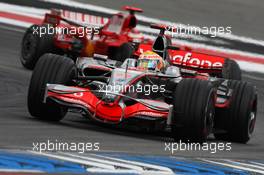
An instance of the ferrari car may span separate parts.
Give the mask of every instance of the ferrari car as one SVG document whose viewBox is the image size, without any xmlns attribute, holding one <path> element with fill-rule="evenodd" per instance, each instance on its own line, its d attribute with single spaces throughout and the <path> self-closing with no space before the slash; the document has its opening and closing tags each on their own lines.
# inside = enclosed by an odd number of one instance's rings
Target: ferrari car
<svg viewBox="0 0 264 175">
<path fill-rule="evenodd" d="M 136 123 L 138 126 L 143 124 L 149 127 L 170 132 L 173 138 L 196 142 L 201 142 L 206 141 L 209 135 L 213 133 L 217 139 L 227 140 L 245 143 L 249 140 L 253 132 L 256 120 L 257 104 L 257 99 L 256 88 L 248 82 L 212 77 L 207 73 L 202 73 L 173 65 L 169 63 L 158 54 L 160 50 L 155 50 L 146 52 L 140 55 L 138 59 L 131 58 L 127 58 L 121 66 L 117 67 L 114 60 L 86 57 L 78 57 L 75 64 L 69 57 L 49 53 L 43 55 L 37 63 L 32 75 L 28 92 L 28 108 L 29 112 L 32 116 L 42 120 L 59 121 L 63 119 L 67 112 L 74 112 L 79 113 L 88 118 L 95 121 L 115 125 L 121 125 L 125 123 Z M 178 49 L 176 47 L 168 45 L 166 51 Z"/>
<path fill-rule="evenodd" d="M 136 28 L 137 20 L 135 16 L 135 12 L 143 12 L 142 9 L 128 6 L 123 9 L 129 11 L 129 14 L 123 13 L 119 13 L 114 15 L 101 27 L 89 25 L 87 26 L 83 23 L 79 23 L 65 16 L 62 10 L 58 10 L 52 9 L 50 13 L 45 14 L 45 17 L 41 25 L 35 24 L 28 28 L 25 33 L 22 42 L 20 59 L 23 66 L 29 69 L 33 69 L 39 57 L 46 53 L 53 53 L 62 55 L 66 55 L 74 60 L 79 56 L 92 56 L 94 55 L 110 57 L 122 62 L 126 57 L 130 57 L 139 44 L 140 43 L 148 43 L 152 41 L 146 40 Z M 47 31 L 41 36 L 38 34 L 42 31 Z M 80 14 L 74 14 L 77 19 L 77 16 Z M 68 32 L 73 30 L 77 32 L 70 32 Z M 88 28 L 90 32 L 86 32 Z M 81 15 L 85 18 L 84 14 Z M 52 32 L 54 31 L 60 31 L 58 32 Z"/>
</svg>

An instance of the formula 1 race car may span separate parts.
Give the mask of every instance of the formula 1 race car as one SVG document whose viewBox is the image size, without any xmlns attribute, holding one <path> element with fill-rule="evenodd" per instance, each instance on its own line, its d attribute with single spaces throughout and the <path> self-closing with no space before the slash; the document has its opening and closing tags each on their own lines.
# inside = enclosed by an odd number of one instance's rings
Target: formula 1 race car
<svg viewBox="0 0 264 175">
<path fill-rule="evenodd" d="M 124 61 L 126 57 L 131 57 L 139 43 L 144 43 L 144 38 L 139 31 L 135 28 L 137 24 L 137 20 L 135 16 L 135 12 L 142 12 L 142 9 L 126 6 L 123 8 L 129 12 L 129 14 L 119 13 L 112 16 L 107 23 L 104 23 L 105 19 L 101 17 L 93 20 L 96 21 L 100 20 L 104 25 L 100 28 L 91 24 L 87 27 L 84 23 L 77 23 L 75 20 L 80 17 L 80 13 L 76 13 L 67 11 L 51 10 L 51 13 L 47 13 L 41 25 L 35 24 L 28 28 L 23 37 L 21 51 L 21 62 L 23 66 L 29 69 L 33 69 L 40 56 L 46 53 L 55 53 L 61 55 L 66 55 L 74 60 L 79 56 L 92 56 L 95 54 L 107 56 L 120 61 Z M 66 17 L 71 16 L 71 13 L 76 16 L 74 21 L 68 18 Z M 91 16 L 86 16 L 85 14 L 81 14 L 82 19 L 91 18 Z M 147 43 L 151 41 L 146 40 Z M 70 14 L 65 16 L 64 15 L 70 13 Z"/>
<path fill-rule="evenodd" d="M 213 133 L 217 139 L 227 140 L 245 143 L 249 140 L 253 132 L 256 120 L 257 104 L 257 96 L 255 87 L 249 83 L 240 81 L 211 77 L 208 74 L 171 65 L 166 62 L 157 53 L 148 51 L 141 54 L 138 59 L 127 58 L 120 67 L 116 67 L 115 61 L 109 59 L 103 60 L 98 58 L 78 57 L 76 63 L 67 57 L 53 54 L 44 54 L 37 63 L 32 75 L 28 92 L 28 110 L 32 116 L 42 120 L 61 121 L 68 111 L 80 113 L 85 116 L 93 120 L 104 123 L 113 124 L 122 124 L 128 122 L 149 126 L 171 132 L 172 137 L 189 141 L 202 142 L 208 138 L 209 134 Z M 165 51 L 178 49 L 173 46 L 168 46 Z"/>
<path fill-rule="evenodd" d="M 241 80 L 241 70 L 239 66 L 235 60 L 230 59 L 218 56 L 195 52 L 190 49 L 192 48 L 184 47 L 178 47 L 178 49 L 170 50 L 166 50 L 167 46 L 172 45 L 171 37 L 170 34 L 165 34 L 165 32 L 173 32 L 174 27 L 160 24 L 152 24 L 150 28 L 158 29 L 161 31 L 155 41 L 153 41 L 154 44 L 145 43 L 141 43 L 138 47 L 138 49 L 135 54 L 138 55 L 143 52 L 150 50 L 153 50 L 173 65 L 184 68 L 197 71 L 201 73 L 208 73 L 213 76 L 220 78 L 230 79 L 237 80 Z M 175 44 L 174 42 L 174 46 L 176 46 Z"/>
</svg>

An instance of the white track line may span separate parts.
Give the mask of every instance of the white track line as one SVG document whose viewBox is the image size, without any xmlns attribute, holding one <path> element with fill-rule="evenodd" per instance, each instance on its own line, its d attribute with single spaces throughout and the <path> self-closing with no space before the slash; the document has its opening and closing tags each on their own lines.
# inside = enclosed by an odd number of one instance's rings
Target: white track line
<svg viewBox="0 0 264 175">
<path fill-rule="evenodd" d="M 172 175 L 174 174 L 172 170 L 171 169 L 166 167 L 149 164 L 139 162 L 131 161 L 127 161 L 120 159 L 115 159 L 110 157 L 104 156 L 99 156 L 94 154 L 82 156 L 77 155 L 70 153 L 61 153 L 57 154 L 51 153 L 46 153 L 42 152 L 42 153 L 32 151 L 28 151 L 32 153 L 45 156 L 61 160 L 68 161 L 76 163 L 87 166 L 87 172 L 102 173 L 116 173 L 114 174 L 123 173 L 131 173 L 138 174 L 138 173 L 146 175 Z M 115 168 L 117 167 L 121 167 L 121 169 Z M 145 167 L 149 169 L 145 169 L 141 167 Z M 94 157 L 90 156 L 92 155 L 96 157 Z M 154 170 L 149 170 L 152 169 Z"/>
<path fill-rule="evenodd" d="M 252 164 L 239 162 L 230 160 L 227 160 L 225 161 L 235 165 L 239 165 L 245 167 L 250 167 L 256 169 L 264 170 L 264 167 L 262 166 Z"/>
<path fill-rule="evenodd" d="M 18 20 L 3 18 L 4 17 L 0 17 L 0 22 L 3 23 L 8 24 L 13 26 L 17 26 L 26 28 L 32 25 L 31 23 L 23 22 Z"/>
<path fill-rule="evenodd" d="M 251 161 L 251 163 L 264 167 L 264 164 L 263 163 Z"/>
<path fill-rule="evenodd" d="M 25 14 L 29 15 L 33 17 L 38 17 L 42 16 L 46 13 L 50 11 L 51 10 L 46 9 L 42 9 L 38 8 L 30 7 L 21 6 L 12 4 L 4 3 L 0 2 L 0 7 L 1 7 L 0 11 L 6 12 L 10 12 L 13 13 L 11 12 L 18 14 L 27 15 Z"/>
<path fill-rule="evenodd" d="M 174 174 L 172 170 L 169 168 L 161 166 L 149 164 L 145 163 L 132 161 L 120 159 L 106 156 L 93 154 L 94 155 L 98 157 L 99 157 L 111 160 L 113 161 L 117 161 L 122 162 L 128 164 L 134 165 L 143 166 L 155 169 L 158 169 L 162 171 L 167 172 L 170 174 Z"/>
<path fill-rule="evenodd" d="M 243 170 L 252 172 L 264 174 L 264 171 L 263 170 L 259 170 L 251 168 L 245 167 L 246 166 L 235 165 L 227 163 L 226 163 L 215 161 L 205 159 L 201 159 L 202 161 L 210 163 L 219 165 L 226 166 L 234 168 Z"/>
<path fill-rule="evenodd" d="M 27 169 L 4 169 L 0 168 L 0 174 L 5 173 L 11 174 L 12 173 L 17 173 L 21 174 L 28 173 L 44 173 L 44 171 L 37 170 Z"/>
<path fill-rule="evenodd" d="M 14 27 L 10 26 L 8 26 L 0 25 L 0 29 L 9 30 L 9 31 L 13 31 L 22 33 L 26 31 L 25 30 L 24 28 L 19 28 L 16 26 L 17 27 L 12 26 Z M 1 18 L 0 20 L 1 21 Z M 1 25 L 1 22 L 0 23 Z"/>
<path fill-rule="evenodd" d="M 244 61 L 240 61 L 236 60 L 236 61 L 239 65 L 241 69 L 247 72 L 255 72 L 264 73 L 264 64 L 260 64 L 249 62 L 251 63 Z"/>
<path fill-rule="evenodd" d="M 92 166 L 104 169 L 115 170 L 115 167 L 111 165 L 106 165 L 102 163 L 99 163 L 91 161 L 83 160 L 76 158 L 72 158 L 65 156 L 58 155 L 50 153 L 43 153 L 43 152 L 41 153 L 32 151 L 28 151 L 32 153 L 41 155 L 57 159 L 68 161 L 81 164 L 84 165 Z"/>
<path fill-rule="evenodd" d="M 111 159 L 111 157 L 105 156 L 99 156 L 95 154 L 90 154 L 94 156 L 95 157 L 92 157 L 88 155 L 82 156 L 70 153 L 63 153 L 64 155 L 73 157 L 85 160 L 91 161 L 98 162 L 108 165 L 112 165 L 116 167 L 120 167 L 123 169 L 130 169 L 130 171 L 133 171 L 141 174 L 148 175 L 172 175 L 174 174 L 172 170 L 166 167 L 160 166 L 156 166 L 158 165 L 153 166 L 152 164 L 147 164 L 139 162 L 132 161 L 126 162 L 128 161 L 122 162 L 125 160 L 121 159 Z M 115 171 L 118 172 L 119 172 L 120 174 L 119 169 Z M 87 169 L 89 170 L 90 173 L 91 171 L 91 169 Z M 149 170 L 150 168 L 155 170 Z M 97 172 L 98 172 L 98 170 L 94 171 Z"/>
<path fill-rule="evenodd" d="M 130 169 L 136 170 L 139 171 L 143 171 L 143 167 L 142 169 L 141 167 L 127 164 L 115 162 L 107 160 L 105 160 L 101 158 L 101 159 L 89 157 L 87 156 L 81 156 L 76 154 L 68 153 L 64 153 L 64 155 L 74 157 L 80 159 L 82 159 L 90 161 L 103 163 L 107 165 L 109 165 L 123 167 Z"/>
</svg>

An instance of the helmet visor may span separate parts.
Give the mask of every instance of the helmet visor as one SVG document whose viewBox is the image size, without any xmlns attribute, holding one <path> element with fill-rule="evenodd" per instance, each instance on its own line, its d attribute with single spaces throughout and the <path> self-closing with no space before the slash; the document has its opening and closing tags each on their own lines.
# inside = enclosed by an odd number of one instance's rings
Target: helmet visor
<svg viewBox="0 0 264 175">
<path fill-rule="evenodd" d="M 138 67 L 141 69 L 146 70 L 156 70 L 157 66 L 159 62 L 159 60 L 155 59 L 140 59 L 138 63 Z"/>
</svg>

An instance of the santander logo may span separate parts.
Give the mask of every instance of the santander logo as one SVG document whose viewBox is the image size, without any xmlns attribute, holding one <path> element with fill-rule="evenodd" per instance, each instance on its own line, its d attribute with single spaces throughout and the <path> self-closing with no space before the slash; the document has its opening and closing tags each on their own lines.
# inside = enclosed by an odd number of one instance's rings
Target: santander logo
<svg viewBox="0 0 264 175">
<path fill-rule="evenodd" d="M 208 58 L 209 59 L 204 59 L 192 57 L 192 53 L 188 52 L 183 56 L 184 55 L 177 55 L 171 56 L 171 60 L 173 63 L 174 64 L 180 65 L 193 67 L 196 68 L 219 68 L 223 67 L 223 65 L 222 63 L 218 61 L 214 62 Z"/>
</svg>

